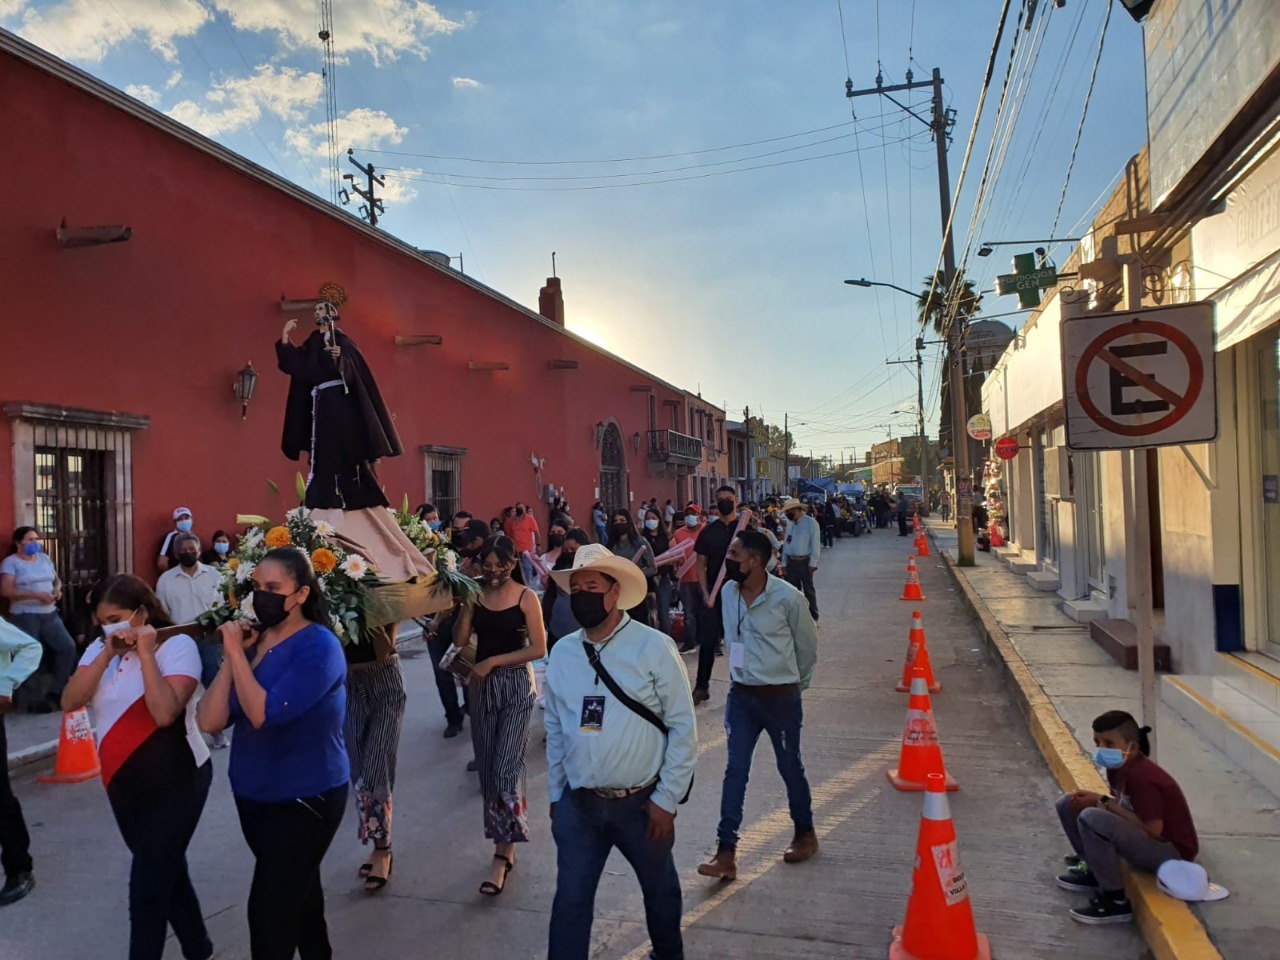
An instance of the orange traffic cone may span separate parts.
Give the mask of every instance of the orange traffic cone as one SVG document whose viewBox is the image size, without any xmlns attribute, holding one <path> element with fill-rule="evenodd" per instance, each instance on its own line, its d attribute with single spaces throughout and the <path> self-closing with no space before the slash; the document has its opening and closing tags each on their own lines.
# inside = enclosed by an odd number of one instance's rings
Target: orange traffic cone
<svg viewBox="0 0 1280 960">
<path fill-rule="evenodd" d="M 906 582 L 904 586 L 904 593 L 900 600 L 907 601 L 922 601 L 927 599 L 922 593 L 914 555 L 908 561 Z"/>
<path fill-rule="evenodd" d="M 929 774 L 944 774 L 946 790 L 958 790 L 958 784 L 945 770 L 929 696 L 928 686 L 924 670 L 916 665 L 912 670 L 912 679 L 898 767 L 888 771 L 888 778 L 899 791 L 916 792 L 925 790 Z"/>
<path fill-rule="evenodd" d="M 918 532 L 920 529 L 920 522 L 919 515 L 919 513 L 912 514 L 912 528 L 913 532 Z"/>
<path fill-rule="evenodd" d="M 988 937 L 976 931 L 967 890 L 967 882 L 958 854 L 955 831 L 950 816 L 942 776 L 934 774 L 929 777 L 918 838 L 911 890 L 903 925 L 894 929 L 888 960 L 991 960 Z"/>
<path fill-rule="evenodd" d="M 934 694 L 941 692 L 942 685 L 935 681 L 932 671 L 920 611 L 914 611 L 901 682 L 895 689 L 899 692 L 909 692 L 913 675 L 913 668 L 920 667 L 923 671 L 929 693 Z"/>
<path fill-rule="evenodd" d="M 78 783 L 100 776 L 100 764 L 87 711 L 84 707 L 64 714 L 56 757 L 55 770 L 52 775 L 38 777 L 38 782 L 55 783 Z"/>
</svg>

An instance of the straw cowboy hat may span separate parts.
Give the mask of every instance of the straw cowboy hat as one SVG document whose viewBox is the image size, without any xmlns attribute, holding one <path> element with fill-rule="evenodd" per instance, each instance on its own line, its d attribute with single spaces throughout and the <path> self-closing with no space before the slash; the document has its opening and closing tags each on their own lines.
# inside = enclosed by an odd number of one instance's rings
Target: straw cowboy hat
<svg viewBox="0 0 1280 960">
<path fill-rule="evenodd" d="M 560 589 L 567 593 L 571 592 L 570 581 L 573 574 L 585 570 L 594 570 L 617 581 L 620 588 L 618 608 L 627 611 L 643 602 L 648 593 L 647 582 L 639 567 L 629 559 L 616 556 L 606 547 L 600 544 L 584 544 L 576 551 L 572 568 L 551 572 L 551 577 Z"/>
<path fill-rule="evenodd" d="M 806 505 L 802 501 L 792 498 L 785 501 L 782 505 L 780 509 L 784 514 L 792 510 L 798 509 L 803 511 L 806 509 Z"/>
</svg>

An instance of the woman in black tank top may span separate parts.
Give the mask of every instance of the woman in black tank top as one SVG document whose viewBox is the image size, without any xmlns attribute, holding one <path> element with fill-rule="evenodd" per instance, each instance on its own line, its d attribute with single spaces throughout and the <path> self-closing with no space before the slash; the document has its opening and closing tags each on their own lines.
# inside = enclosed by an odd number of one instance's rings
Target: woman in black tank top
<svg viewBox="0 0 1280 960">
<path fill-rule="evenodd" d="M 489 876 L 480 886 L 480 893 L 492 896 L 502 893 L 507 875 L 515 865 L 515 843 L 528 841 L 527 804 L 523 789 L 525 759 L 535 695 L 531 663 L 546 654 L 546 636 L 538 597 L 523 584 L 512 539 L 498 533 L 485 541 L 480 554 L 481 592 L 475 605 L 462 608 L 454 627 L 454 643 L 462 648 L 476 635 L 476 659 L 469 683 L 471 728 L 484 804 L 485 837 L 495 842 Z"/>
</svg>

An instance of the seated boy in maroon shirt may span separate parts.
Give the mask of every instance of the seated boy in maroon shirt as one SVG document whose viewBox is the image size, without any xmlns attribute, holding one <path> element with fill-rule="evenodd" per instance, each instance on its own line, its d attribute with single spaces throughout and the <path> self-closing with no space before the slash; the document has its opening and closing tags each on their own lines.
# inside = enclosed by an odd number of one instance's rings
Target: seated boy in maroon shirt
<svg viewBox="0 0 1280 960">
<path fill-rule="evenodd" d="M 1057 802 L 1057 812 L 1075 854 L 1066 858 L 1072 868 L 1057 879 L 1063 889 L 1094 894 L 1087 907 L 1072 908 L 1070 915 L 1079 922 L 1093 925 L 1130 922 L 1134 914 L 1125 894 L 1119 862 L 1126 861 L 1132 869 L 1154 873 L 1163 862 L 1174 859 L 1194 860 L 1198 852 L 1197 834 L 1186 800 L 1176 780 L 1149 758 L 1148 728 L 1140 727 L 1132 715 L 1123 711 L 1109 711 L 1094 719 L 1095 762 L 1104 769 L 1114 797 L 1081 790 L 1064 796 Z"/>
</svg>

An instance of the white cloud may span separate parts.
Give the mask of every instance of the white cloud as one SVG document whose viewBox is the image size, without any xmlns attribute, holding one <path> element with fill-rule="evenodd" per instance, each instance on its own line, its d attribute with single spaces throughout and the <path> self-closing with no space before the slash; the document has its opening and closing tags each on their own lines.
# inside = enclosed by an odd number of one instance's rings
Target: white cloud
<svg viewBox="0 0 1280 960">
<path fill-rule="evenodd" d="M 194 35 L 211 17 L 209 10 L 195 0 L 115 0 L 105 5 L 98 0 L 68 0 L 36 10 L 27 0 L 0 0 L 0 22 L 61 58 L 85 62 L 98 62 L 116 45 L 135 39 L 142 39 L 168 62 L 178 58 L 174 39 Z"/>
<path fill-rule="evenodd" d="M 302 73 L 290 67 L 278 68 L 265 64 L 259 66 L 253 75 L 216 82 L 200 103 L 184 99 L 167 112 L 175 119 L 212 137 L 246 128 L 257 122 L 266 109 L 285 122 L 299 123 L 323 98 L 323 82 L 320 73 Z"/>
<path fill-rule="evenodd" d="M 340 152 L 352 147 L 377 147 L 389 144 L 394 145 L 402 142 L 408 130 L 400 126 L 385 112 L 368 108 L 357 108 L 338 118 L 335 124 L 335 138 Z M 287 131 L 285 137 L 287 143 L 300 153 L 327 157 L 327 123 L 317 122 L 300 128 Z"/>
<path fill-rule="evenodd" d="M 477 89 L 483 87 L 482 83 L 471 78 L 463 77 L 453 77 L 452 82 L 453 86 L 458 89 Z"/>
<path fill-rule="evenodd" d="M 385 175 L 385 186 L 379 189 L 379 194 L 387 205 L 406 204 L 416 199 L 419 194 L 413 179 L 423 176 L 424 170 L 412 168 L 403 168 Z"/>
<path fill-rule="evenodd" d="M 422 0 L 345 0 L 334 5 L 333 41 L 335 53 L 343 57 L 354 52 L 365 52 L 376 63 L 396 59 L 405 52 L 424 58 L 428 52 L 426 42 L 430 37 L 449 34 L 466 26 L 465 22 L 447 19 L 432 3 Z M 316 41 L 316 9 L 314 0 L 212 0 L 214 7 L 228 15 L 233 25 L 244 31 L 277 33 L 281 45 L 290 50 L 315 47 Z"/>
<path fill-rule="evenodd" d="M 126 86 L 125 91 L 128 95 L 149 105 L 154 107 L 159 105 L 161 98 L 159 93 L 153 88 L 145 84 Z"/>
<path fill-rule="evenodd" d="M 165 84 L 165 89 L 170 90 L 177 86 L 183 80 L 183 74 L 181 70 L 176 70 L 171 73 Z"/>
</svg>

